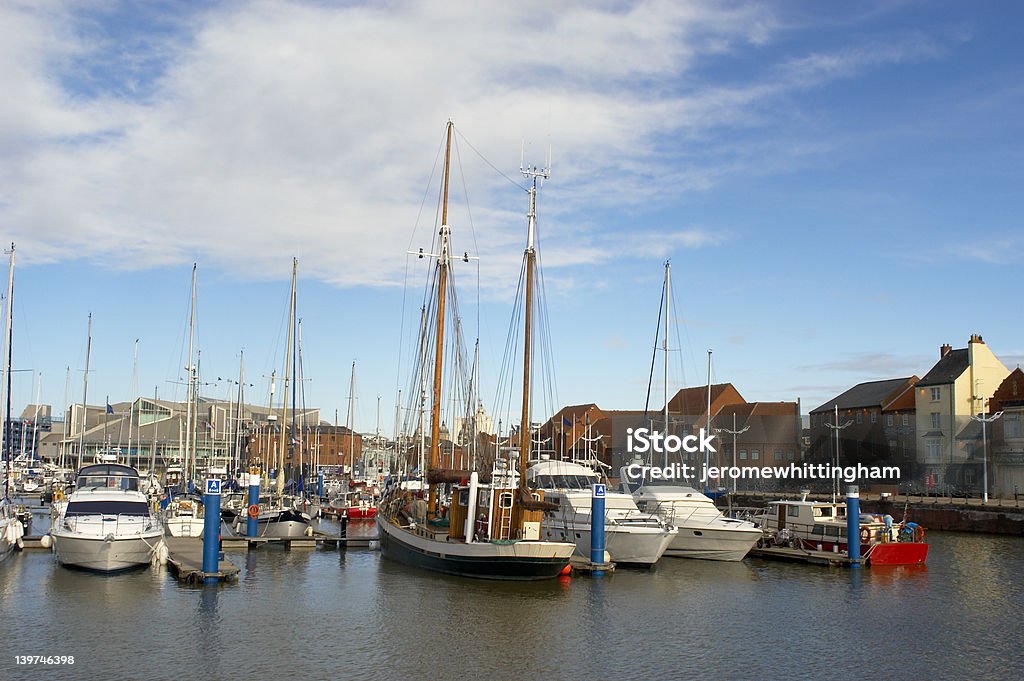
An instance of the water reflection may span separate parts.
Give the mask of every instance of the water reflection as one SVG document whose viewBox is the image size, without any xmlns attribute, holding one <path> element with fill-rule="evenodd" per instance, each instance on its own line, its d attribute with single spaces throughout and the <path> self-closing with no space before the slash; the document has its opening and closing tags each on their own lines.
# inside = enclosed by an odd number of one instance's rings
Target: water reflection
<svg viewBox="0 0 1024 681">
<path fill-rule="evenodd" d="M 34 649 L 76 656 L 75 679 L 185 678 L 201 669 L 212 678 L 464 677 L 469 678 L 758 678 L 827 679 L 847 676 L 838 660 L 877 661 L 879 676 L 938 679 L 1024 677 L 1016 636 L 1024 617 L 1024 539 L 933 533 L 929 567 L 868 568 L 860 571 L 749 560 L 737 564 L 665 559 L 653 572 L 621 570 L 603 579 L 566 578 L 534 583 L 496 583 L 429 574 L 381 558 L 378 551 L 325 549 L 287 551 L 271 547 L 227 552 L 227 558 L 243 568 L 238 582 L 214 587 L 181 586 L 163 567 L 112 576 L 103 576 L 59 567 L 49 552 L 27 550 L 0 565 L 0 612 L 21 631 L 31 632 Z M 7 659 L 0 661 L 1 679 L 26 676 Z"/>
</svg>

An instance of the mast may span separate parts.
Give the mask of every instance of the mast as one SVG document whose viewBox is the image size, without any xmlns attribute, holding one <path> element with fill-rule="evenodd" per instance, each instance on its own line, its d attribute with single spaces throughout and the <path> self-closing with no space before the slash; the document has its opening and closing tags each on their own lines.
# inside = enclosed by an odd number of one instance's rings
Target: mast
<svg viewBox="0 0 1024 681">
<path fill-rule="evenodd" d="M 712 350 L 708 349 L 707 380 L 707 408 L 706 427 L 708 435 L 712 434 L 711 413 L 711 397 L 712 377 L 711 373 L 712 365 Z M 705 456 L 707 464 L 710 464 L 710 453 L 706 451 Z M 715 462 L 720 465 L 720 460 Z"/>
<path fill-rule="evenodd" d="M 234 447 L 233 468 L 236 470 L 241 467 L 240 452 L 240 440 L 242 413 L 242 408 L 244 392 L 244 349 L 240 351 L 240 361 L 238 391 L 238 401 L 236 413 L 234 437 Z"/>
<path fill-rule="evenodd" d="M 59 462 L 59 467 L 62 471 L 65 467 L 66 463 L 65 456 L 66 458 L 67 440 L 71 432 L 63 431 L 60 445 Z M 63 408 L 62 413 L 67 415 L 70 386 L 70 366 L 66 365 L 66 376 Z M 70 423 L 65 425 L 70 425 Z"/>
<path fill-rule="evenodd" d="M 351 370 L 349 404 L 349 408 L 346 425 L 350 433 L 349 470 L 349 479 L 354 481 L 354 414 L 355 384 L 355 372 L 356 362 L 353 360 Z"/>
<path fill-rule="evenodd" d="M 4 352 L 4 366 L 3 370 L 5 423 L 4 432 L 4 444 L 6 468 L 5 473 L 4 498 L 9 499 L 12 474 L 11 467 L 11 377 L 13 334 L 12 314 L 13 292 L 13 279 L 15 255 L 15 245 L 12 241 L 10 252 L 9 276 L 7 290 L 5 318 L 5 332 L 3 340 Z"/>
<path fill-rule="evenodd" d="M 79 440 L 78 457 L 76 470 L 81 468 L 83 463 L 84 447 L 84 440 L 87 422 L 87 396 L 91 349 L 91 325 L 92 315 L 90 311 L 88 316 L 87 331 L 87 346 L 85 370 L 83 380 L 82 417 L 82 421 Z M 8 383 L 10 377 L 8 374 Z"/>
<path fill-rule="evenodd" d="M 432 395 L 430 454 L 429 469 L 436 469 L 439 465 L 439 448 L 443 351 L 446 297 L 447 293 L 447 273 L 449 261 L 449 241 L 450 231 L 447 222 L 451 147 L 453 123 L 449 119 L 446 130 L 446 144 L 443 182 L 442 215 L 440 234 L 440 254 L 438 260 L 438 281 L 437 320 L 435 344 L 435 356 Z M 429 495 L 428 514 L 435 515 L 437 506 L 437 491 L 431 484 Z"/>
<path fill-rule="evenodd" d="M 138 353 L 139 339 L 135 339 L 133 357 L 133 363 L 131 389 L 131 400 L 129 412 L 128 442 L 127 447 L 127 460 L 129 467 L 131 464 L 132 428 L 134 424 L 134 417 L 137 388 L 137 373 Z M 141 453 L 139 459 L 139 466 L 141 469 Z"/>
<path fill-rule="evenodd" d="M 283 495 L 285 481 L 284 476 L 284 450 L 286 442 L 286 430 L 285 413 L 290 376 L 292 348 L 295 320 L 296 287 L 297 269 L 297 257 L 293 257 L 293 267 L 291 285 L 288 328 L 289 329 L 285 361 L 284 395 L 282 401 L 282 409 L 276 483 L 276 492 L 279 497 Z"/>
<path fill-rule="evenodd" d="M 190 481 L 194 480 L 194 450 L 192 450 L 192 433 L 194 425 L 192 420 L 193 392 L 193 385 L 195 368 L 193 364 L 195 310 L 196 296 L 196 284 L 197 266 L 194 262 L 192 273 L 190 302 L 189 345 L 186 369 L 187 373 L 186 390 L 186 423 L 184 449 L 184 459 L 182 463 L 183 475 L 188 474 Z M 187 490 L 187 482 L 182 485 Z"/>
<path fill-rule="evenodd" d="M 519 486 L 521 491 L 526 492 L 527 464 L 529 459 L 531 446 L 530 429 L 530 386 L 532 351 L 532 335 L 533 277 L 535 265 L 535 255 L 536 198 L 538 178 L 546 178 L 550 175 L 547 169 L 521 168 L 523 175 L 533 180 L 529 190 L 528 237 L 525 252 L 526 283 L 524 305 L 524 356 L 523 383 L 520 442 L 520 467 Z"/>
<path fill-rule="evenodd" d="M 666 260 L 665 265 L 665 329 L 663 339 L 664 367 L 664 434 L 666 438 L 669 433 L 669 394 L 668 389 L 669 381 L 668 377 L 669 375 L 668 367 L 669 363 L 669 327 L 671 296 L 670 273 L 670 260 Z M 668 452 L 666 447 L 663 466 L 667 469 L 669 464 L 668 457 Z"/>
<path fill-rule="evenodd" d="M 426 345 L 426 309 L 425 304 L 421 309 L 420 362 L 421 385 L 420 390 L 419 440 L 418 453 L 418 471 L 421 478 L 426 479 L 425 471 L 426 461 L 426 402 L 427 396 L 426 357 L 427 352 Z"/>
</svg>

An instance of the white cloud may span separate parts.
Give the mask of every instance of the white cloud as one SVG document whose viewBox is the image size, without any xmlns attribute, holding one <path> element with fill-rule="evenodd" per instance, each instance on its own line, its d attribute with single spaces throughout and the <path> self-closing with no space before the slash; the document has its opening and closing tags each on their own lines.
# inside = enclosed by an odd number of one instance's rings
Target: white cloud
<svg viewBox="0 0 1024 681">
<path fill-rule="evenodd" d="M 453 177 L 453 196 L 468 188 L 474 212 L 454 207 L 451 221 L 461 249 L 472 250 L 465 236 L 471 220 L 480 249 L 502 281 L 519 265 L 526 199 L 481 162 L 467 142 L 510 175 L 525 137 L 544 157 L 548 143 L 554 146 L 555 181 L 550 218 L 555 225 L 576 224 L 570 212 L 602 205 L 657 202 L 662 195 L 709 188 L 724 174 L 749 165 L 741 150 L 720 162 L 679 164 L 678 143 L 665 148 L 665 139 L 756 123 L 760 101 L 785 89 L 844 75 L 879 57 L 813 55 L 786 65 L 787 80 L 716 87 L 681 86 L 701 59 L 769 41 L 777 22 L 760 4 L 727 6 L 654 0 L 635 3 L 394 3 L 359 7 L 296 2 L 231 3 L 192 14 L 173 29 L 132 41 L 114 84 L 87 77 L 92 67 L 112 64 L 119 37 L 69 3 L 13 4 L 0 9 L 0 76 L 5 84 L 5 104 L 0 115 L 0 145 L 6 156 L 0 175 L 0 224 L 17 242 L 26 263 L 89 257 L 117 267 L 144 267 L 201 259 L 249 277 L 284 276 L 291 253 L 300 255 L 303 274 L 342 285 L 400 283 L 414 220 L 421 215 L 414 247 L 433 233 L 433 193 L 420 204 L 445 120 L 451 115 L 460 126 L 459 154 L 467 177 Z M 545 263 L 555 267 L 605 262 L 612 250 L 662 258 L 673 249 L 712 246 L 724 237 L 699 228 L 610 236 L 611 225 L 598 225 L 592 239 L 580 241 L 578 228 L 564 228 L 549 243 Z"/>
</svg>

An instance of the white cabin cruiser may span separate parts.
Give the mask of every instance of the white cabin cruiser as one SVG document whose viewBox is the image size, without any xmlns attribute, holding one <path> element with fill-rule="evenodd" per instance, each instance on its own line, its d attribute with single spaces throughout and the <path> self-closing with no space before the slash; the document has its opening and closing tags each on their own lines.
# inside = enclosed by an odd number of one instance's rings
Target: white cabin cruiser
<svg viewBox="0 0 1024 681">
<path fill-rule="evenodd" d="M 163 530 L 158 519 L 151 510 L 146 497 L 139 489 L 139 474 L 134 468 L 125 465 L 104 463 L 85 466 L 78 473 L 75 490 L 67 500 L 67 504 L 51 529 L 57 560 L 62 564 L 102 572 L 112 572 L 150 563 L 152 555 L 162 540 Z"/>
<path fill-rule="evenodd" d="M 531 489 L 544 490 L 544 500 L 559 504 L 560 508 L 555 514 L 563 523 L 562 528 L 553 523 L 547 530 L 551 538 L 576 542 L 576 554 L 589 559 L 591 543 L 591 505 L 593 485 L 602 481 L 595 469 L 573 462 L 549 460 L 541 460 L 530 465 L 527 474 L 528 485 Z M 652 565 L 659 560 L 677 535 L 677 529 L 654 513 L 641 512 L 631 495 L 608 491 L 605 498 L 605 548 L 612 562 L 623 564 Z"/>
<path fill-rule="evenodd" d="M 655 514 L 678 528 L 678 532 L 666 552 L 666 556 L 726 561 L 741 561 L 762 536 L 762 530 L 754 523 L 727 517 L 716 507 L 712 499 L 691 487 L 670 485 L 645 485 L 634 492 L 633 497 L 642 511 Z"/>
</svg>

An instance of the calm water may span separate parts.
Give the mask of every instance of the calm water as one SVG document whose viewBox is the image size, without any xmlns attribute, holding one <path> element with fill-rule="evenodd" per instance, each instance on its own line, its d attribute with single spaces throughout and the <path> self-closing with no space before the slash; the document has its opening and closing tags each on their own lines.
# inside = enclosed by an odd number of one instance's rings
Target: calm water
<svg viewBox="0 0 1024 681">
<path fill-rule="evenodd" d="M 226 554 L 242 570 L 238 582 L 216 588 L 182 586 L 162 567 L 107 577 L 61 568 L 47 551 L 25 551 L 0 565 L 0 610 L 5 641 L 0 679 L 282 679 L 676 679 L 1024 679 L 1024 538 L 932 533 L 928 568 L 853 571 L 752 560 L 731 564 L 665 558 L 654 571 L 621 571 L 604 579 L 576 578 L 529 584 L 493 583 L 431 575 L 387 561 L 373 550 L 282 550 L 275 548 Z M 74 666 L 17 666 L 14 655 L 74 655 Z"/>
</svg>

